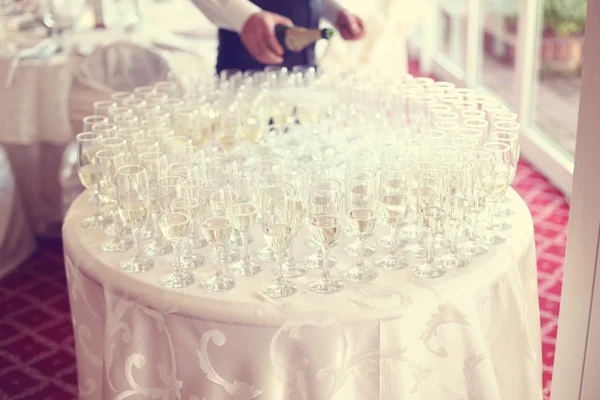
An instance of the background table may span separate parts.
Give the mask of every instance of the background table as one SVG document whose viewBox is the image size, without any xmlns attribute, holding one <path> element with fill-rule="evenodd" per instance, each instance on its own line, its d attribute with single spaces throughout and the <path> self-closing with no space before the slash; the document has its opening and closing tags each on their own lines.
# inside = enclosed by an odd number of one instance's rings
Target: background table
<svg viewBox="0 0 600 400">
<path fill-rule="evenodd" d="M 274 278 L 269 263 L 257 277 L 239 278 L 237 287 L 229 293 L 206 293 L 196 285 L 178 291 L 160 287 L 159 277 L 171 271 L 169 256 L 158 258 L 154 269 L 142 274 L 126 274 L 119 269 L 118 262 L 129 254 L 102 253 L 99 246 L 105 238 L 100 232 L 87 231 L 80 226 L 82 218 L 91 212 L 87 192 L 76 200 L 69 211 L 63 229 L 66 266 L 76 343 L 80 399 L 124 399 L 134 395 L 192 400 L 245 399 L 334 399 L 347 400 L 432 399 L 541 400 L 541 349 L 534 240 L 531 217 L 523 201 L 511 190 L 509 194 L 514 212 L 509 240 L 479 258 L 470 268 L 451 272 L 437 280 L 419 280 L 408 271 L 381 271 L 378 279 L 370 284 L 347 284 L 343 292 L 333 295 L 316 295 L 305 290 L 305 283 L 318 277 L 319 271 L 311 271 L 307 277 L 297 279 L 299 294 L 276 302 L 260 294 L 259 288 Z M 304 237 L 301 230 L 295 251 L 297 259 L 312 251 L 301 242 Z M 253 248 L 264 244 L 258 226 L 253 233 Z M 337 246 L 333 252 L 341 262 L 351 262 Z M 197 277 L 212 273 L 209 265 L 196 271 Z M 386 233 L 384 227 L 378 227 L 377 236 Z"/>
</svg>

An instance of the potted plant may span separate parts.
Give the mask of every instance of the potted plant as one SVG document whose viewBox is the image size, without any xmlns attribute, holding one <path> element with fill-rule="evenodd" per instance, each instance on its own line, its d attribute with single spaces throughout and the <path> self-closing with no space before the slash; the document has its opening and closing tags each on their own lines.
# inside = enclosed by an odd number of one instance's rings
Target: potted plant
<svg viewBox="0 0 600 400">
<path fill-rule="evenodd" d="M 584 33 L 587 7 L 587 0 L 544 0 L 544 33 L 541 46 L 541 62 L 543 70 L 557 72 L 565 74 L 571 74 L 579 72 L 581 67 L 583 38 Z"/>
</svg>

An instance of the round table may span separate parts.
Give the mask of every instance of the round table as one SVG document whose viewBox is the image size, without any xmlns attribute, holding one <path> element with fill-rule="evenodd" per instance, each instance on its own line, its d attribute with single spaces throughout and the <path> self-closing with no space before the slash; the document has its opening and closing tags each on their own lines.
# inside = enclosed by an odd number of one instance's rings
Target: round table
<svg viewBox="0 0 600 400">
<path fill-rule="evenodd" d="M 513 224 L 505 244 L 496 246 L 464 270 L 452 271 L 437 280 L 418 280 L 409 270 L 385 271 L 371 284 L 348 283 L 342 292 L 332 295 L 313 294 L 305 289 L 306 283 L 320 275 L 316 269 L 296 281 L 300 289 L 296 295 L 282 300 L 272 300 L 259 293 L 261 285 L 272 280 L 271 263 L 256 277 L 238 278 L 236 289 L 226 293 L 207 293 L 195 285 L 178 291 L 161 287 L 158 278 L 171 270 L 170 256 L 157 257 L 155 269 L 141 274 L 128 274 L 119 269 L 119 261 L 129 254 L 105 253 L 100 248 L 104 233 L 82 229 L 80 220 L 91 213 L 88 192 L 81 195 L 69 210 L 63 228 L 65 258 L 76 344 L 80 399 L 112 399 L 147 398 L 201 400 L 235 399 L 294 400 L 446 399 L 527 400 L 541 399 L 541 347 L 534 239 L 531 216 L 522 199 L 511 189 L 508 194 L 514 213 L 508 222 Z M 301 230 L 294 250 L 297 259 L 313 251 L 302 243 L 305 236 Z M 259 227 L 254 228 L 252 249 L 264 244 Z M 336 246 L 332 252 L 340 262 L 352 262 Z M 212 273 L 210 265 L 196 270 L 196 278 Z M 385 234 L 387 228 L 379 226 L 375 236 Z M 207 257 L 209 248 L 199 250 Z M 340 244 L 350 240 L 344 236 Z"/>
</svg>

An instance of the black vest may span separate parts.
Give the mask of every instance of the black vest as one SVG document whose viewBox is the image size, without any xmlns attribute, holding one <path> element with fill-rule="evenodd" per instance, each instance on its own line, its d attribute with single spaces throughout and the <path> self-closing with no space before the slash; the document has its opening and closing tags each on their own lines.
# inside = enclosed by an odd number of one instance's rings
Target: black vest
<svg viewBox="0 0 600 400">
<path fill-rule="evenodd" d="M 264 10 L 279 14 L 291 19 L 296 26 L 311 28 L 318 28 L 319 20 L 321 16 L 322 0 L 250 0 L 255 4 Z M 243 44 L 238 34 L 229 30 L 219 29 L 219 43 L 216 70 L 219 72 L 225 69 L 255 70 L 262 69 L 266 66 L 254 59 Z M 284 56 L 283 66 L 291 69 L 294 65 L 307 65 L 316 66 L 314 45 L 312 45 L 301 52 L 297 53 L 286 52 Z"/>
</svg>

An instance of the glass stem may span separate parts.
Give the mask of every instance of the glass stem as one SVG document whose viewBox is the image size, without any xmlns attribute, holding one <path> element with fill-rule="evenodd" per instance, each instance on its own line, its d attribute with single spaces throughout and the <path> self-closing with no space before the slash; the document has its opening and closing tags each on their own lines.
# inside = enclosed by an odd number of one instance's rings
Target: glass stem
<svg viewBox="0 0 600 400">
<path fill-rule="evenodd" d="M 99 195 L 97 191 L 94 191 L 95 206 L 94 209 L 94 216 L 97 220 L 98 219 L 101 217 L 101 205 Z"/>
<path fill-rule="evenodd" d="M 435 242 L 436 234 L 431 233 L 426 235 L 427 245 L 427 247 L 426 260 L 428 264 L 433 264 L 433 263 L 435 259 L 435 251 L 434 246 Z"/>
<path fill-rule="evenodd" d="M 215 248 L 217 256 L 214 271 L 214 278 L 219 281 L 223 279 L 222 262 L 224 250 L 224 248 L 220 247 L 216 249 Z"/>
<path fill-rule="evenodd" d="M 497 207 L 497 202 L 490 202 L 489 204 L 488 217 L 488 222 L 487 229 L 489 230 L 493 230 L 494 228 L 494 218 Z"/>
<path fill-rule="evenodd" d="M 451 225 L 451 244 L 450 249 L 451 253 L 456 254 L 458 251 L 457 246 L 457 242 L 460 225 Z"/>
<path fill-rule="evenodd" d="M 242 264 L 247 266 L 250 262 L 249 245 L 249 236 L 248 232 L 245 232 L 239 231 L 242 242 Z"/>
<path fill-rule="evenodd" d="M 479 212 L 475 212 L 477 213 L 473 213 L 472 219 L 471 223 L 472 223 L 470 239 L 473 242 L 475 242 L 477 236 L 476 235 L 476 229 L 478 220 Z"/>
<path fill-rule="evenodd" d="M 181 258 L 180 249 L 180 243 L 178 242 L 172 242 L 173 252 L 174 252 L 175 264 L 174 268 L 173 275 L 180 277 L 182 274 Z"/>
<path fill-rule="evenodd" d="M 190 240 L 190 236 L 188 235 L 184 240 L 184 246 L 185 244 L 183 255 L 185 257 L 190 257 L 192 252 L 191 247 Z"/>
<path fill-rule="evenodd" d="M 283 265 L 284 263 L 286 252 L 277 252 L 276 255 L 277 273 L 275 281 L 276 285 L 283 285 L 285 280 L 284 277 Z"/>
<path fill-rule="evenodd" d="M 356 263 L 356 267 L 359 268 L 364 268 L 364 250 L 366 237 L 359 236 L 358 239 L 357 259 Z"/>
<path fill-rule="evenodd" d="M 322 278 L 325 282 L 329 282 L 330 278 L 329 265 L 329 254 L 330 250 L 329 246 L 322 245 L 319 249 L 323 256 L 323 271 Z"/>
<path fill-rule="evenodd" d="M 116 208 L 114 208 L 110 210 L 112 215 L 114 226 L 115 224 L 115 235 L 113 239 L 115 243 L 116 242 L 121 241 L 124 228 L 121 219 L 118 214 L 118 212 Z"/>
<path fill-rule="evenodd" d="M 154 224 L 153 233 L 153 240 L 159 247 L 163 242 L 163 236 L 161 232 L 160 231 L 158 224 L 158 214 L 153 212 L 152 216 L 153 226 Z"/>
<path fill-rule="evenodd" d="M 391 236 L 392 234 L 392 239 L 390 251 L 389 256 L 391 263 L 395 264 L 398 258 L 398 255 L 400 247 L 400 243 L 398 238 L 400 230 L 400 228 L 399 224 L 396 225 L 391 227 L 392 229 Z"/>
<path fill-rule="evenodd" d="M 290 244 L 289 249 L 286 256 L 286 264 L 293 266 L 294 261 L 293 252 L 293 248 L 294 240 L 292 240 L 292 242 Z"/>
<path fill-rule="evenodd" d="M 133 229 L 132 230 L 132 235 L 134 244 L 135 252 L 135 257 L 134 257 L 137 262 L 139 262 L 143 261 L 143 257 L 142 248 L 140 245 L 141 233 L 141 229 L 137 228 Z"/>
</svg>

